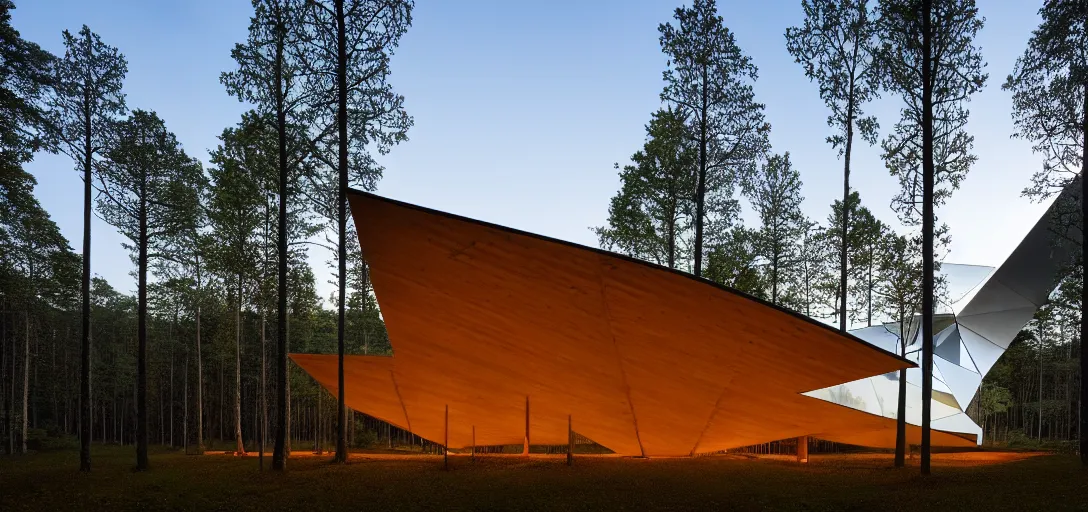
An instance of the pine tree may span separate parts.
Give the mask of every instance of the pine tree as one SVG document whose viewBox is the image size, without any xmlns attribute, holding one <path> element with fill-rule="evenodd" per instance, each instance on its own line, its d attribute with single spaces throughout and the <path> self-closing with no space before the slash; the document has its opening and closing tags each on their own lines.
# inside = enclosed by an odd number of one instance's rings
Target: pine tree
<svg viewBox="0 0 1088 512">
<path fill-rule="evenodd" d="M 279 471 L 286 470 L 288 418 L 288 372 L 287 349 L 288 325 L 288 204 L 290 200 L 293 164 L 309 155 L 308 146 L 288 148 L 288 142 L 308 141 L 307 136 L 289 132 L 306 126 L 306 86 L 301 67 L 302 33 L 301 23 L 305 9 L 303 0 L 253 0 L 255 12 L 252 18 L 246 43 L 237 45 L 231 53 L 240 68 L 223 74 L 221 80 L 229 92 L 241 100 L 255 104 L 262 115 L 274 116 L 278 139 L 278 194 L 277 245 L 278 258 L 277 337 L 277 426 L 272 468 Z"/>
<path fill-rule="evenodd" d="M 720 244 L 714 247 L 708 255 L 706 275 L 707 279 L 761 299 L 766 299 L 766 278 L 760 267 L 758 249 L 759 232 L 739 225 L 727 231 Z"/>
<path fill-rule="evenodd" d="M 917 339 L 922 301 L 922 277 L 921 238 L 917 236 L 913 237 L 888 233 L 882 243 L 882 249 L 879 255 L 878 277 L 875 289 L 875 298 L 878 310 L 892 318 L 898 329 L 899 345 L 899 354 L 906 358 L 908 345 L 913 344 Z M 898 383 L 897 422 L 895 456 L 895 467 L 902 467 L 905 462 L 906 438 L 905 422 L 906 412 L 907 372 L 905 368 L 898 371 Z"/>
<path fill-rule="evenodd" d="M 755 101 L 753 85 L 757 77 L 757 68 L 737 45 L 733 34 L 724 24 L 714 0 L 694 0 L 690 8 L 677 8 L 674 15 L 677 24 L 666 23 L 659 26 L 661 48 L 668 58 L 668 66 L 663 75 L 666 84 L 660 98 L 675 108 L 689 122 L 689 135 L 699 150 L 695 175 L 693 273 L 697 277 L 702 275 L 704 247 L 709 246 L 707 232 L 725 233 L 739 212 L 739 205 L 733 198 L 735 186 L 741 176 L 753 169 L 757 161 L 768 149 L 769 126 L 764 119 L 764 105 Z"/>
<path fill-rule="evenodd" d="M 43 132 L 47 127 L 47 116 L 43 108 L 47 93 L 52 85 L 51 71 L 55 58 L 36 44 L 22 39 L 20 34 L 11 24 L 11 11 L 16 8 L 10 0 L 0 0 L 0 154 L 5 160 L 21 163 L 30 160 L 34 151 L 42 147 Z"/>
<path fill-rule="evenodd" d="M 672 109 L 662 109 L 654 113 L 646 128 L 647 139 L 642 149 L 631 156 L 632 164 L 624 167 L 620 173 L 622 188 L 612 200 L 609 212 L 608 226 L 594 229 L 602 247 L 619 250 L 629 255 L 674 268 L 689 261 L 682 250 L 687 243 L 693 204 L 696 151 L 689 139 L 685 119 Z"/>
<path fill-rule="evenodd" d="M 899 178 L 901 189 L 894 202 L 900 217 L 909 222 L 921 222 L 923 245 L 922 368 L 923 372 L 921 474 L 930 474 L 930 423 L 931 417 L 934 292 L 935 208 L 942 204 L 958 186 L 977 157 L 970 153 L 974 139 L 963 130 L 970 113 L 965 106 L 971 95 L 981 89 L 987 78 L 981 53 L 972 41 L 985 22 L 978 14 L 973 0 L 881 0 L 879 30 L 881 41 L 878 57 L 885 86 L 902 97 L 906 105 L 901 111 L 901 119 L 882 144 L 885 161 L 891 173 Z"/>
<path fill-rule="evenodd" d="M 337 236 L 338 282 L 338 417 L 336 462 L 345 462 L 347 457 L 343 362 L 345 338 L 347 200 L 346 191 L 352 181 L 371 191 L 382 170 L 367 149 L 376 146 L 380 153 L 387 153 L 391 146 L 407 139 L 406 132 L 412 121 L 403 108 L 403 97 L 395 93 L 388 82 L 389 60 L 400 38 L 411 24 L 412 1 L 335 0 L 307 2 L 306 32 L 308 36 L 303 61 L 313 92 L 310 105 L 314 112 L 317 135 L 315 156 L 336 172 L 335 216 Z"/>
<path fill-rule="evenodd" d="M 1043 168 L 1034 175 L 1026 194 L 1037 199 L 1049 197 L 1072 186 L 1080 179 L 1079 204 L 1059 205 L 1060 211 L 1071 213 L 1072 222 L 1064 222 L 1069 233 L 1061 234 L 1073 239 L 1080 238 L 1080 266 L 1083 274 L 1084 254 L 1088 253 L 1088 237 L 1083 236 L 1083 220 L 1088 210 L 1088 180 L 1083 180 L 1088 162 L 1088 0 L 1047 1 L 1039 11 L 1043 21 L 1033 34 L 1023 55 L 1017 59 L 1013 72 L 1008 77 L 1002 88 L 1013 92 L 1013 120 L 1017 130 L 1013 136 L 1031 141 L 1035 152 L 1043 156 Z M 1088 378 L 1088 356 L 1080 358 L 1081 385 L 1080 392 L 1080 455 L 1082 464 L 1088 466 Z M 1088 339 L 1088 318 L 1082 315 L 1088 307 L 1088 289 L 1081 289 L 1080 339 Z"/>
<path fill-rule="evenodd" d="M 80 471 L 90 471 L 90 450 L 92 421 L 91 362 L 91 193 L 96 157 L 109 147 L 111 127 L 125 111 L 125 98 L 121 87 L 127 70 L 127 62 L 116 48 L 107 45 L 85 25 L 75 37 L 66 30 L 62 33 L 66 53 L 54 66 L 54 92 L 49 99 L 49 122 L 51 142 L 78 163 L 84 179 L 84 232 L 82 254 L 83 265 L 80 400 L 81 407 L 80 460 Z"/>
<path fill-rule="evenodd" d="M 788 152 L 782 155 L 771 155 L 759 171 L 744 181 L 743 189 L 753 208 L 760 216 L 761 226 L 757 235 L 755 247 L 757 253 L 765 263 L 764 275 L 770 288 L 770 300 L 774 305 L 780 302 L 780 291 L 791 278 L 797 263 L 797 250 L 804 227 L 805 218 L 800 208 L 802 202 L 800 173 L 792 166 Z"/>
<path fill-rule="evenodd" d="M 241 348 L 242 312 L 246 304 L 246 285 L 260 278 L 256 275 L 260 251 L 254 235 L 262 224 L 261 210 L 265 203 L 266 188 L 273 183 L 277 148 L 271 125 L 255 113 L 246 113 L 237 127 L 225 129 L 220 137 L 220 146 L 210 154 L 213 166 L 210 173 L 213 184 L 209 191 L 208 212 L 211 230 L 211 244 L 210 260 L 211 268 L 222 276 L 233 298 L 234 322 L 234 419 L 235 453 L 244 454 L 245 450 L 242 440 L 241 413 Z"/>
<path fill-rule="evenodd" d="M 183 229 L 194 205 L 186 200 L 203 176 L 199 162 L 187 156 L 161 119 L 152 112 L 137 110 L 117 126 L 117 142 L 107 153 L 107 159 L 99 168 L 101 195 L 98 206 L 101 215 L 132 242 L 127 247 L 137 252 L 138 301 L 137 406 L 137 470 L 148 470 L 147 361 L 148 316 L 147 309 L 147 280 L 149 258 L 163 256 L 160 252 L 171 237 L 175 237 Z"/>
<path fill-rule="evenodd" d="M 852 147 L 856 128 L 863 141 L 874 144 L 877 136 L 877 123 L 874 117 L 864 115 L 862 107 L 877 96 L 875 47 L 876 37 L 876 24 L 865 0 L 802 0 L 805 17 L 802 27 L 792 27 L 786 30 L 787 49 L 804 68 L 807 78 L 819 82 L 821 98 L 832 112 L 828 118 L 828 125 L 837 132 L 826 140 L 844 156 L 843 202 L 848 202 L 851 193 L 850 182 Z M 840 235 L 839 244 L 840 281 L 838 295 L 839 329 L 845 331 L 847 327 L 848 268 L 850 212 L 847 208 L 842 216 L 835 232 Z"/>
</svg>

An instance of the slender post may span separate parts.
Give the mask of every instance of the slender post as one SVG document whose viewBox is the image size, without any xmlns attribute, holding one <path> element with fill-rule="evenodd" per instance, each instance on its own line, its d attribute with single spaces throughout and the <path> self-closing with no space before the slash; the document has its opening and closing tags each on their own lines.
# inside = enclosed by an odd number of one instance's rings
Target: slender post
<svg viewBox="0 0 1088 512">
<path fill-rule="evenodd" d="M 797 438 L 797 446 L 796 451 L 797 461 L 800 463 L 808 463 L 808 436 L 801 436 Z"/>
<path fill-rule="evenodd" d="M 573 448 L 574 442 L 572 426 L 572 416 L 568 414 L 568 438 L 567 461 L 567 465 L 572 467 L 573 459 Z"/>
<path fill-rule="evenodd" d="M 530 409 L 529 398 L 530 397 L 526 396 L 526 405 L 525 409 L 526 413 L 525 420 L 525 431 L 523 445 L 523 449 L 522 456 L 527 458 L 529 454 L 530 432 Z"/>
<path fill-rule="evenodd" d="M 474 464 L 475 460 L 476 449 L 475 436 L 475 427 L 473 424 L 472 429 L 472 449 L 471 460 Z"/>
<path fill-rule="evenodd" d="M 445 427 L 443 451 L 444 459 L 444 469 L 448 471 L 449 468 L 448 463 L 448 424 L 449 426 L 448 416 L 449 408 L 448 410 L 448 403 L 445 407 Z"/>
</svg>

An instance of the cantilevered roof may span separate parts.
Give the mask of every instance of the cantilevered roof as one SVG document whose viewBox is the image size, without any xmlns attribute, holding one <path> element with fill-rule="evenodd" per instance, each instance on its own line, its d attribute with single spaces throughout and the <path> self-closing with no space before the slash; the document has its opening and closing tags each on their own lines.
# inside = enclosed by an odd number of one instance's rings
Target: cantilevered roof
<svg viewBox="0 0 1088 512">
<path fill-rule="evenodd" d="M 910 362 L 815 321 L 691 275 L 611 253 L 353 191 L 348 198 L 395 357 L 352 357 L 346 363 L 346 401 L 351 407 L 440 442 L 444 439 L 444 410 L 449 405 L 449 447 L 469 446 L 474 426 L 477 445 L 522 443 L 528 399 L 531 443 L 564 444 L 567 438 L 567 417 L 571 414 L 576 431 L 621 454 L 688 455 L 850 426 L 844 417 L 860 413 L 799 394 L 911 366 Z M 335 356 L 292 355 L 293 359 L 327 388 L 336 393 Z"/>
</svg>

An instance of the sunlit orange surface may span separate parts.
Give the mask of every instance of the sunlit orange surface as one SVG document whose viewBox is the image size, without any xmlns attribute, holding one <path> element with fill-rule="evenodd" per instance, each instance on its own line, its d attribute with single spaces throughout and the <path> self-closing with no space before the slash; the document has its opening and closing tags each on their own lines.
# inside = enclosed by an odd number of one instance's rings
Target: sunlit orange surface
<svg viewBox="0 0 1088 512">
<path fill-rule="evenodd" d="M 345 363 L 346 405 L 440 444 L 446 439 L 444 409 L 449 406 L 449 447 L 471 446 L 473 426 L 477 445 L 522 444 L 525 434 L 527 396 L 531 444 L 566 444 L 569 414 L 575 431 L 621 454 L 654 456 L 687 455 L 806 435 L 879 447 L 894 439 L 895 421 L 807 397 L 800 393 L 912 366 L 909 362 L 823 325 L 703 280 L 607 252 L 578 246 L 353 191 L 348 198 L 395 357 L 349 356 Z M 292 359 L 334 395 L 337 391 L 336 355 L 291 354 Z M 973 445 L 973 441 L 935 431 L 934 444 Z"/>
</svg>

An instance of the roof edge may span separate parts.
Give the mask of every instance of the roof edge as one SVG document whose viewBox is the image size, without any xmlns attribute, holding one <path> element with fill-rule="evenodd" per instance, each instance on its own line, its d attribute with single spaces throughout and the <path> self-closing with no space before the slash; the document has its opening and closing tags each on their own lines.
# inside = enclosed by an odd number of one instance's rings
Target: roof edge
<svg viewBox="0 0 1088 512">
<path fill-rule="evenodd" d="M 690 273 L 626 255 L 526 231 L 410 203 L 386 197 L 349 187 L 347 191 L 349 195 L 356 195 L 415 210 L 477 225 L 509 233 L 528 237 L 602 255 L 669 272 L 757 303 L 781 312 L 830 332 L 837 334 L 845 339 L 859 344 L 864 347 L 907 364 L 906 368 L 915 368 L 917 364 L 899 355 L 875 346 L 846 331 L 842 331 L 795 311 L 774 304 L 744 292 L 694 275 Z"/>
</svg>

